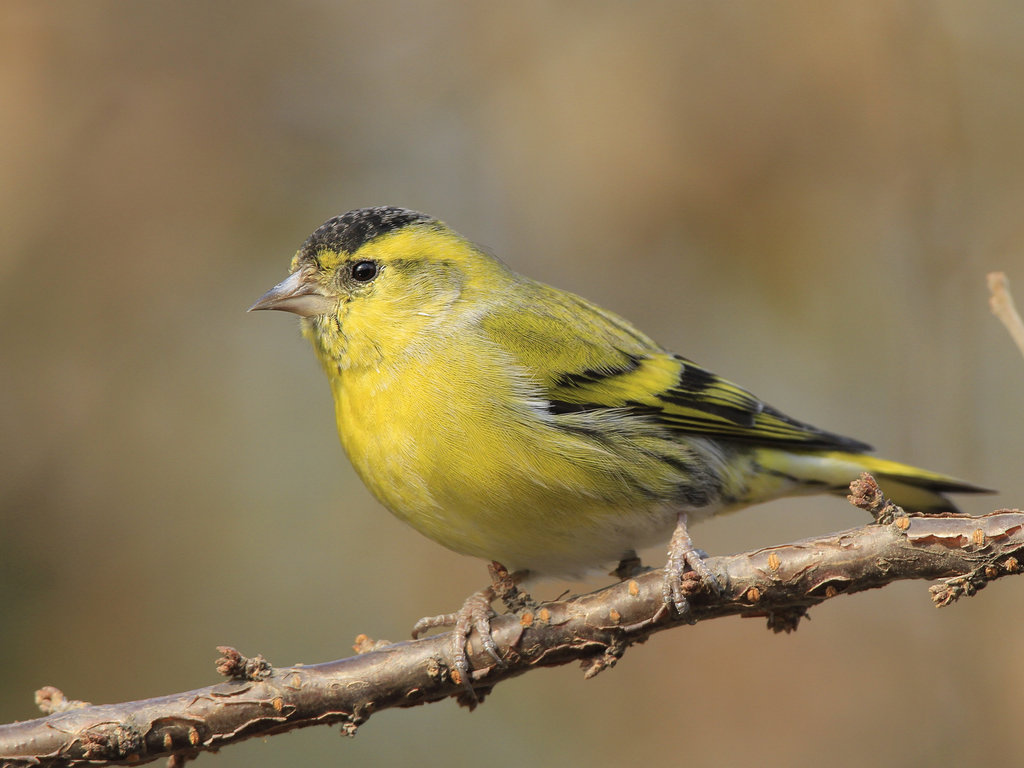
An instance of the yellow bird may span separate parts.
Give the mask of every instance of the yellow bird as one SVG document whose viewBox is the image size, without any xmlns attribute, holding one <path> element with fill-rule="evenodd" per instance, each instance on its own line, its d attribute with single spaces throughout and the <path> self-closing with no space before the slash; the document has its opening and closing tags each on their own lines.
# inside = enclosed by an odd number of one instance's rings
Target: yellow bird
<svg viewBox="0 0 1024 768">
<path fill-rule="evenodd" d="M 308 238 L 291 262 L 290 276 L 259 299 L 252 308 L 295 312 L 329 378 L 341 441 L 357 473 L 386 508 L 426 536 L 455 551 L 530 572 L 565 576 L 634 557 L 635 549 L 671 539 L 665 587 L 666 602 L 684 614 L 688 608 L 679 581 L 687 564 L 712 588 L 715 578 L 691 545 L 684 523 L 774 498 L 807 493 L 844 493 L 860 472 L 871 472 L 896 503 L 922 512 L 954 509 L 944 493 L 984 491 L 951 477 L 865 455 L 870 446 L 790 418 L 743 389 L 655 343 L 626 320 L 575 295 L 523 277 L 431 216 L 398 207 L 356 209 L 327 221 Z M 494 590 L 475 592 L 458 613 L 419 623 L 418 628 L 456 622 L 452 651 L 457 677 L 467 680 L 466 637 L 475 626 L 493 655 L 489 623 Z"/>
</svg>

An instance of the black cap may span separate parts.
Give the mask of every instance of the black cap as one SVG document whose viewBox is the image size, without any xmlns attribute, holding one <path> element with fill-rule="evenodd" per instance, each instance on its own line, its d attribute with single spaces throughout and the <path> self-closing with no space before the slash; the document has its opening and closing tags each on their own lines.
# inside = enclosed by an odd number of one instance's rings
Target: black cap
<svg viewBox="0 0 1024 768">
<path fill-rule="evenodd" d="M 419 222 L 436 222 L 434 218 L 422 213 L 397 207 L 382 206 L 352 210 L 342 215 L 329 219 L 307 238 L 301 249 L 302 254 L 311 256 L 323 250 L 329 250 L 337 252 L 353 253 L 371 240 L 412 223 Z"/>
</svg>

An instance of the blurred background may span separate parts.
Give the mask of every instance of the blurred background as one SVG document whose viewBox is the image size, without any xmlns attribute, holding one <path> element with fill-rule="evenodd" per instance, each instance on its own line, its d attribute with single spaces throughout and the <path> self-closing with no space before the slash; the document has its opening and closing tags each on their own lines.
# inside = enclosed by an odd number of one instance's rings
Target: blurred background
<svg viewBox="0 0 1024 768">
<path fill-rule="evenodd" d="M 147 3 L 11 1 L 0 7 L 0 671 L 0 722 L 34 717 L 33 690 L 47 683 L 94 703 L 141 698 L 215 683 L 215 645 L 227 643 L 281 665 L 345 657 L 356 633 L 403 640 L 416 617 L 451 610 L 487 580 L 483 564 L 448 552 L 391 519 L 355 478 L 337 441 L 328 386 L 293 317 L 244 310 L 285 274 L 291 254 L 322 220 L 351 208 L 388 203 L 429 211 L 524 272 L 624 313 L 657 340 L 743 385 L 798 418 L 872 442 L 882 454 L 1001 489 L 997 496 L 963 499 L 970 513 L 1024 504 L 1021 458 L 1024 361 L 987 307 L 985 272 L 1002 268 L 1024 302 L 1024 7 L 1014 2 L 467 3 L 153 0 Z M 504 684 L 472 715 L 451 702 L 375 716 L 351 741 L 324 727 L 247 743 L 199 759 L 200 766 L 363 765 L 740 764 L 783 755 L 787 765 L 900 766 L 997 762 L 1019 748 L 1024 581 L 1006 580 L 947 610 L 932 608 L 925 583 L 905 583 L 820 606 L 793 636 L 770 635 L 761 620 L 721 620 L 663 634 L 628 652 L 617 668 L 585 683 L 576 667 L 540 672 Z M 770 503 L 698 527 L 697 544 L 712 553 L 736 552 L 863 524 L 865 515 L 834 498 Z M 603 584 L 538 583 L 538 599 Z"/>
</svg>

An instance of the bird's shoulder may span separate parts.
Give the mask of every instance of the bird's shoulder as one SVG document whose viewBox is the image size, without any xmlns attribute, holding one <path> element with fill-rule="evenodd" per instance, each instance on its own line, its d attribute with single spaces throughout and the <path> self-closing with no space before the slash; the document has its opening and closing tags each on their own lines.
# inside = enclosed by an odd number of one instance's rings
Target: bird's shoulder
<svg viewBox="0 0 1024 768">
<path fill-rule="evenodd" d="M 632 359 L 664 352 L 659 346 L 625 319 L 574 294 L 523 278 L 521 282 L 505 290 L 491 302 L 488 312 L 480 317 L 480 329 L 487 339 L 509 354 L 515 361 L 528 369 L 545 387 L 557 388 L 565 377 L 585 377 L 594 372 L 611 375 L 625 370 Z"/>
</svg>

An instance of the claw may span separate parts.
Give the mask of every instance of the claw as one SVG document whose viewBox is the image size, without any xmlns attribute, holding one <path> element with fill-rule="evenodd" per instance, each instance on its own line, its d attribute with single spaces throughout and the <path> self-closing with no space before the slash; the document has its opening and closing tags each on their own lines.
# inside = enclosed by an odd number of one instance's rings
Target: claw
<svg viewBox="0 0 1024 768">
<path fill-rule="evenodd" d="M 499 665 L 503 663 L 491 633 L 490 619 L 494 614 L 490 604 L 495 598 L 493 586 L 472 594 L 467 598 L 462 607 L 455 615 L 456 619 L 452 635 L 452 653 L 458 668 L 460 660 L 465 668 L 459 671 L 468 673 L 468 658 L 467 649 L 469 635 L 474 628 L 480 636 L 483 647 Z"/>
<path fill-rule="evenodd" d="M 721 592 L 721 587 L 717 579 L 704 560 L 702 553 L 695 549 L 686 527 L 686 515 L 680 512 L 670 544 L 663 585 L 663 599 L 665 603 L 674 607 L 679 615 L 694 624 L 695 620 L 690 615 L 690 606 L 687 594 L 696 591 L 700 586 L 717 594 Z M 687 578 L 686 567 L 691 569 L 693 577 Z M 689 588 L 684 587 L 688 582 Z"/>
<path fill-rule="evenodd" d="M 453 680 L 470 690 L 469 679 L 468 638 L 473 629 L 477 630 L 484 648 L 498 664 L 503 663 L 491 634 L 490 619 L 493 614 L 491 603 L 495 598 L 494 587 L 488 587 L 471 594 L 457 612 L 419 619 L 413 627 L 412 634 L 413 639 L 417 639 L 428 630 L 439 627 L 452 627 L 450 651 Z"/>
<path fill-rule="evenodd" d="M 452 674 L 453 680 L 462 685 L 473 695 L 473 690 L 470 684 L 470 663 L 468 653 L 468 639 L 474 629 L 478 634 L 483 648 L 499 666 L 505 665 L 491 632 L 491 619 L 495 614 L 491 607 L 492 601 L 501 598 L 509 607 L 530 604 L 529 596 L 519 591 L 515 585 L 525 575 L 520 573 L 511 574 L 499 563 L 491 563 L 492 585 L 471 594 L 457 612 L 419 619 L 413 627 L 412 638 L 417 639 L 428 630 L 439 627 L 452 627 L 450 650 Z"/>
</svg>

